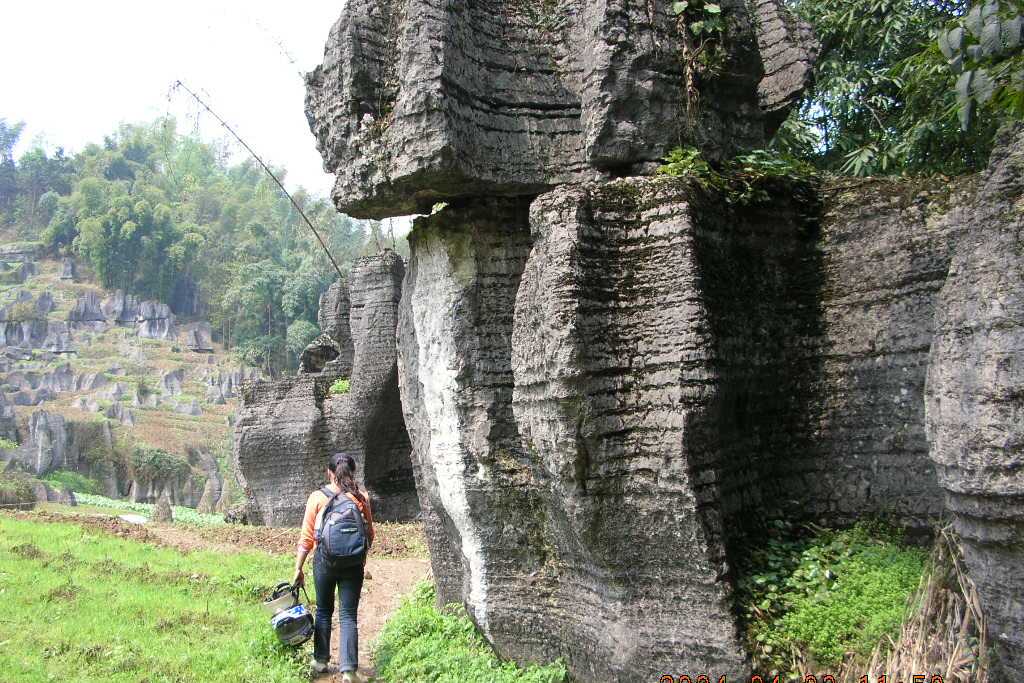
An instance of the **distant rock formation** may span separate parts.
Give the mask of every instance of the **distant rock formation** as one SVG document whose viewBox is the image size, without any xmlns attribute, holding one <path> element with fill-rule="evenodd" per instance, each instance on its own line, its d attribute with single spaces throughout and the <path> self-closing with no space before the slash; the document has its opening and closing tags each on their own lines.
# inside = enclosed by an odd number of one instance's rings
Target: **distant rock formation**
<svg viewBox="0 0 1024 683">
<path fill-rule="evenodd" d="M 168 305 L 153 301 L 145 301 L 140 304 L 137 320 L 137 334 L 140 338 L 174 340 L 178 337 L 175 325 L 175 317 Z"/>
<path fill-rule="evenodd" d="M 69 257 L 64 257 L 61 262 L 60 280 L 72 282 L 76 280 L 76 268 L 74 259 Z"/>
<path fill-rule="evenodd" d="M 139 318 L 141 307 L 141 302 L 135 295 L 127 294 L 121 290 L 116 290 L 114 294 L 103 301 L 101 307 L 106 319 L 118 325 L 127 326 L 134 326 Z"/>
<path fill-rule="evenodd" d="M 197 353 L 212 353 L 214 350 L 212 339 L 210 324 L 203 322 L 190 324 L 186 330 L 186 347 L 190 350 Z"/>
<path fill-rule="evenodd" d="M 327 304 L 328 312 L 321 311 L 321 319 L 332 318 L 333 343 L 346 345 L 338 359 L 349 358 L 349 364 L 328 361 L 319 373 L 306 373 L 276 381 L 255 381 L 246 384 L 236 426 L 235 459 L 242 487 L 249 501 L 248 520 L 273 526 L 295 524 L 301 519 L 307 495 L 324 481 L 327 461 L 332 452 L 346 452 L 356 460 L 359 477 L 371 496 L 375 516 L 384 520 L 407 519 L 417 514 L 417 502 L 409 455 L 410 446 L 401 415 L 397 382 L 395 331 L 403 270 L 402 259 L 390 251 L 361 259 L 352 267 L 344 297 L 337 287 L 320 301 Z M 331 386 L 340 378 L 350 379 L 349 392 L 332 395 Z"/>
<path fill-rule="evenodd" d="M 102 304 L 97 293 L 90 291 L 78 298 L 73 309 L 69 312 L 68 317 L 69 324 L 76 328 L 91 329 L 104 329 L 108 320 L 102 309 Z"/>
</svg>

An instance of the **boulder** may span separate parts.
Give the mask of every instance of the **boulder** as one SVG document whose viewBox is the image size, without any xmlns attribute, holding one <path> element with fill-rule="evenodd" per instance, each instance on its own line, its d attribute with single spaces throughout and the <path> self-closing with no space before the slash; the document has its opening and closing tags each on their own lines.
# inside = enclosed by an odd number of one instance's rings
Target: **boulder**
<svg viewBox="0 0 1024 683">
<path fill-rule="evenodd" d="M 43 348 L 55 354 L 67 354 L 77 352 L 72 343 L 72 337 L 69 324 L 63 321 L 48 321 L 46 336 L 41 344 Z"/>
<path fill-rule="evenodd" d="M 17 347 L 23 347 L 24 349 L 41 348 L 47 338 L 48 330 L 48 322 L 44 319 L 32 319 L 18 322 L 14 321 L 0 322 L 0 346 Z M 31 352 L 28 350 L 28 358 L 31 358 Z"/>
<path fill-rule="evenodd" d="M 35 303 L 35 310 L 38 316 L 44 317 L 54 310 L 55 305 L 52 293 L 46 291 L 39 295 Z"/>
<path fill-rule="evenodd" d="M 314 374 L 322 372 L 326 365 L 340 356 L 340 347 L 329 335 L 321 334 L 300 353 L 299 373 L 303 374 L 310 373 Z"/>
<path fill-rule="evenodd" d="M 89 291 L 77 299 L 74 307 L 69 313 L 67 319 L 71 327 L 98 330 L 103 330 L 106 326 L 107 318 L 102 309 L 100 298 L 95 291 Z"/>
<path fill-rule="evenodd" d="M 165 523 L 169 523 L 173 522 L 173 513 L 169 496 L 165 493 L 156 500 L 151 517 L 151 521 Z"/>
<path fill-rule="evenodd" d="M 199 403 L 196 399 L 192 399 L 189 403 L 177 405 L 175 407 L 175 412 L 186 415 L 193 416 L 200 416 L 204 414 Z"/>
<path fill-rule="evenodd" d="M 175 370 L 169 371 L 161 375 L 160 386 L 163 393 L 170 396 L 181 395 L 184 378 L 184 370 L 180 368 Z"/>
<path fill-rule="evenodd" d="M 117 402 L 108 407 L 104 413 L 106 417 L 117 421 L 122 425 L 131 426 L 135 426 L 135 419 L 133 411 L 120 402 Z"/>
</svg>

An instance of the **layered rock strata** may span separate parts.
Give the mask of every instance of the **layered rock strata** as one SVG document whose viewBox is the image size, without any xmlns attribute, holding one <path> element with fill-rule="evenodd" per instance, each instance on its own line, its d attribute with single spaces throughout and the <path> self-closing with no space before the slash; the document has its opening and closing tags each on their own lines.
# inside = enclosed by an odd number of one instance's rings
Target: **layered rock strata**
<svg viewBox="0 0 1024 683">
<path fill-rule="evenodd" d="M 989 171 L 983 176 L 973 202 L 954 211 L 967 231 L 954 256 L 947 281 L 941 291 L 929 361 L 926 402 L 931 454 L 953 523 L 965 546 L 965 559 L 982 599 L 991 642 L 998 656 L 996 680 L 1018 680 L 1024 673 L 1024 418 L 1024 219 L 1020 209 L 1024 188 L 1024 126 L 1004 133 L 997 141 Z"/>
<path fill-rule="evenodd" d="M 387 520 L 409 519 L 419 512 L 409 455 L 410 447 L 401 412 L 397 382 L 395 329 L 404 268 L 401 258 L 391 251 L 357 260 L 344 286 L 332 288 L 322 300 L 321 321 L 331 321 L 326 330 L 342 353 L 333 360 L 291 378 L 246 383 L 242 392 L 243 404 L 236 425 L 235 457 L 242 486 L 249 499 L 249 521 L 272 525 L 295 525 L 300 521 L 308 493 L 324 483 L 324 470 L 331 454 L 342 451 L 357 460 L 357 476 L 370 494 L 376 518 Z M 348 380 L 347 392 L 331 387 L 340 379 Z"/>
<path fill-rule="evenodd" d="M 738 150 L 762 146 L 807 81 L 817 47 L 806 28 L 784 14 L 780 0 L 764 0 L 756 7 L 742 0 L 722 0 L 725 29 L 717 41 L 715 74 L 700 73 L 695 59 L 670 2 L 488 0 L 454 3 L 437 0 L 352 0 L 331 32 L 323 64 L 308 76 L 307 115 L 328 169 L 338 175 L 333 197 L 340 210 L 356 217 L 379 217 L 429 211 L 432 203 L 470 196 L 535 194 L 555 185 L 617 175 L 658 162 L 668 148 L 687 143 L 700 145 L 709 158 L 727 157 Z"/>
</svg>

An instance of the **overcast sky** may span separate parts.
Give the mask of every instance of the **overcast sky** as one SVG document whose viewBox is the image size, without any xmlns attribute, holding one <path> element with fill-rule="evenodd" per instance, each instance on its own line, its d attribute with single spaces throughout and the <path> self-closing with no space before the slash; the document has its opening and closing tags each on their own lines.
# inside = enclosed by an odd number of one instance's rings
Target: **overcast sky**
<svg viewBox="0 0 1024 683">
<path fill-rule="evenodd" d="M 198 129 L 205 139 L 224 137 L 215 121 L 181 93 L 168 101 L 169 87 L 179 78 L 201 94 L 267 161 L 287 167 L 289 188 L 299 185 L 326 195 L 333 181 L 324 171 L 303 111 L 304 84 L 300 74 L 320 64 L 328 31 L 344 9 L 344 0 L 325 2 L 270 2 L 263 0 L 176 0 L 169 2 L 110 0 L 20 0 L 4 4 L 4 27 L 0 39 L 0 118 L 28 123 L 18 153 L 39 136 L 50 149 L 60 145 L 73 152 L 113 131 L 119 123 L 148 121 L 169 112 L 178 116 L 180 131 Z"/>
</svg>

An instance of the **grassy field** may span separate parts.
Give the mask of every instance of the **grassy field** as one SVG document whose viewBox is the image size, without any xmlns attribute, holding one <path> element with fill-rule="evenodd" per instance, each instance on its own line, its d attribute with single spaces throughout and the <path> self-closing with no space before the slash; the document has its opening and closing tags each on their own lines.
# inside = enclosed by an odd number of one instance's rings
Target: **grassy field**
<svg viewBox="0 0 1024 683">
<path fill-rule="evenodd" d="M 123 540 L 70 524 L 40 523 L 0 514 L 0 651 L 0 671 L 5 682 L 82 681 L 169 683 L 309 681 L 305 663 L 278 646 L 258 603 L 269 587 L 289 577 L 291 560 L 285 556 L 216 553 L 201 551 L 183 554 L 174 550 Z"/>
</svg>

